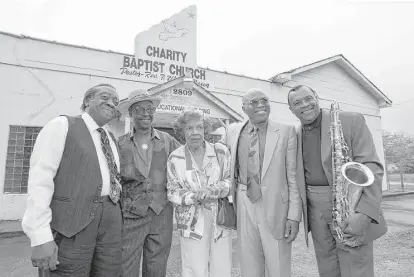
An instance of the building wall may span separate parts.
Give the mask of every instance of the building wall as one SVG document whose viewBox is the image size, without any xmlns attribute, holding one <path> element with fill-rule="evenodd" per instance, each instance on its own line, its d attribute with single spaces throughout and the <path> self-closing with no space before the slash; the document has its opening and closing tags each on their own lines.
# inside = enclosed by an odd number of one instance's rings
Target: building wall
<svg viewBox="0 0 414 277">
<path fill-rule="evenodd" d="M 121 99 L 126 97 L 130 91 L 139 88 L 149 88 L 156 85 L 149 82 L 137 82 L 133 76 L 122 74 L 125 54 L 99 51 L 78 47 L 69 46 L 0 34 L 0 76 L 2 76 L 2 88 L 1 92 L 4 100 L 0 104 L 0 108 L 3 115 L 0 120 L 0 180 L 0 219 L 20 219 L 25 209 L 27 196 L 23 194 L 4 194 L 3 191 L 9 131 L 9 125 L 36 126 L 43 126 L 53 117 L 63 114 L 75 115 L 79 113 L 79 108 L 85 91 L 92 86 L 101 83 L 110 83 L 116 87 Z M 289 88 L 298 83 L 308 84 L 315 88 L 322 98 L 321 102 L 322 108 L 329 108 L 329 103 L 326 99 L 337 98 L 341 102 L 341 107 L 345 110 L 359 111 L 365 115 L 368 125 L 373 132 L 378 151 L 383 161 L 380 111 L 374 98 L 363 90 L 358 84 L 338 67 L 333 64 L 295 76 L 294 80 L 283 85 L 272 83 L 266 80 L 261 80 L 207 69 L 206 78 L 211 85 L 208 90 L 242 115 L 241 104 L 241 96 L 251 88 L 259 88 L 268 93 L 272 104 L 271 118 L 288 123 L 298 123 L 297 119 L 292 115 L 288 108 L 286 96 Z M 124 122 L 114 122 L 110 123 L 118 135 L 122 133 Z"/>
</svg>

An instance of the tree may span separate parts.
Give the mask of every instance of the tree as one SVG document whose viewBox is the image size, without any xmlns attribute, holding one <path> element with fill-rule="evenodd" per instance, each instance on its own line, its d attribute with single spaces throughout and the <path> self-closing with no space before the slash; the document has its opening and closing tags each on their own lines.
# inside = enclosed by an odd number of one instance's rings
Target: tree
<svg viewBox="0 0 414 277">
<path fill-rule="evenodd" d="M 392 164 L 396 165 L 397 169 L 401 176 L 401 185 L 404 186 L 403 182 L 405 173 L 414 173 L 414 138 L 403 133 L 394 133 L 386 131 L 383 131 L 383 142 L 385 153 L 385 157 L 388 164 Z"/>
</svg>

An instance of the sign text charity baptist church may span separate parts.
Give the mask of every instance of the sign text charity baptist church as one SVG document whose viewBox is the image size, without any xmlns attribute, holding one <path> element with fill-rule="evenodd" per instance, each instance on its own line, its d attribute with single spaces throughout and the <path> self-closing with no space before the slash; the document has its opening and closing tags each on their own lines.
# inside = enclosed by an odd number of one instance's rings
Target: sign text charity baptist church
<svg viewBox="0 0 414 277">
<path fill-rule="evenodd" d="M 209 84 L 206 80 L 206 71 L 197 67 L 197 41 L 196 6 L 191 6 L 187 8 L 145 31 L 137 35 L 135 41 L 135 57 L 129 56 L 124 56 L 122 66 L 120 69 L 122 75 L 133 76 L 142 81 L 150 81 L 158 83 L 164 83 L 185 75 L 187 71 L 197 84 L 205 88 L 209 88 Z"/>
</svg>

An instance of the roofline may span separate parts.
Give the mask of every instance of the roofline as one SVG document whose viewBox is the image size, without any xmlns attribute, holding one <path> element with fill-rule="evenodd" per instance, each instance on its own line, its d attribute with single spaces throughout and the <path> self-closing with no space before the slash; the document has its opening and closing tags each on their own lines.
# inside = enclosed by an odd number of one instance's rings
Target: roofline
<svg viewBox="0 0 414 277">
<path fill-rule="evenodd" d="M 341 54 L 341 58 L 348 63 L 349 63 L 354 70 L 367 82 L 385 98 L 386 102 L 389 102 L 387 103 L 392 104 L 392 100 L 384 93 L 368 78 L 355 66 L 347 59 Z"/>
<path fill-rule="evenodd" d="M 326 64 L 340 60 L 346 64 L 359 75 L 364 82 L 371 86 L 373 90 L 377 92 L 383 99 L 385 101 L 385 105 L 382 105 L 382 107 L 390 107 L 393 101 L 385 94 L 370 80 L 356 67 L 347 59 L 342 54 L 338 54 L 315 62 L 298 67 L 285 72 L 280 73 L 268 79 L 273 82 L 278 82 L 283 83 L 291 80 L 291 75 L 299 74 L 299 73 L 310 70 L 317 67 L 322 66 Z"/>
<path fill-rule="evenodd" d="M 211 97 L 210 101 L 214 102 L 214 104 L 225 110 L 230 116 L 237 120 L 242 121 L 243 117 L 219 98 L 209 91 L 196 84 L 192 78 L 188 78 L 184 76 L 182 76 L 175 79 L 165 83 L 159 84 L 153 87 L 148 89 L 149 94 L 156 94 L 169 88 L 176 85 L 185 82 L 187 78 L 192 84 L 193 88 L 195 88 L 198 92 L 202 94 L 209 99 L 211 95 Z M 206 92 L 209 96 L 204 95 Z M 120 100 L 123 101 L 128 98 Z"/>
<path fill-rule="evenodd" d="M 78 48 L 90 50 L 107 53 L 112 53 L 133 56 L 133 55 L 121 52 L 114 51 L 110 50 L 105 50 L 97 48 L 89 47 L 81 45 L 70 44 L 68 43 L 60 42 L 53 40 L 48 40 L 29 36 L 22 34 L 19 35 L 2 31 L 0 31 L 0 34 L 17 38 L 24 39 L 29 39 L 42 42 L 72 47 L 74 48 Z"/>
<path fill-rule="evenodd" d="M 259 78 L 251 77 L 240 74 L 228 73 L 230 72 L 211 69 L 207 67 L 199 67 L 202 69 L 225 74 L 257 80 L 274 83 L 279 83 L 283 84 L 283 82 L 289 81 L 291 74 L 296 74 L 340 59 L 347 63 L 361 76 L 363 80 L 371 86 L 376 91 L 382 96 L 385 101 L 386 106 L 391 106 L 392 100 L 387 96 L 371 81 L 348 60 L 341 54 L 339 54 L 305 65 L 296 68 L 276 75 L 268 79 L 269 80 Z M 89 50 L 106 53 L 110 53 L 117 54 L 134 57 L 134 55 L 132 54 L 109 50 L 107 50 L 79 45 L 72 44 L 33 37 L 22 34 L 19 35 L 7 32 L 1 31 L 0 29 L 0 34 L 17 38 L 22 39 L 29 39 L 42 42 L 58 45 L 66 46 L 76 48 Z M 280 77 L 281 81 L 277 81 Z"/>
<path fill-rule="evenodd" d="M 317 67 L 334 61 L 338 59 L 342 56 L 342 54 L 338 54 L 330 57 L 307 64 L 301 66 L 296 68 L 291 69 L 291 70 L 280 73 L 268 79 L 270 80 L 276 77 L 281 74 L 296 73 L 298 73 L 312 69 Z"/>
<path fill-rule="evenodd" d="M 23 34 L 19 34 L 21 35 L 5 32 L 0 30 L 0 34 L 17 38 L 22 39 L 29 39 L 42 42 L 58 45 L 66 46 L 76 48 L 89 50 L 106 53 L 110 53 L 123 55 L 132 57 L 136 57 L 135 56 L 134 54 L 115 51 L 111 50 L 107 50 L 96 48 L 80 45 L 71 44 L 57 41 L 38 38 L 29 36 Z M 270 80 L 259 78 L 247 76 L 241 74 L 229 73 L 231 72 L 217 70 L 206 67 L 199 66 L 200 69 L 202 69 L 215 72 L 222 73 L 235 76 L 247 78 L 255 80 L 258 80 L 266 82 L 271 82 Z"/>
</svg>

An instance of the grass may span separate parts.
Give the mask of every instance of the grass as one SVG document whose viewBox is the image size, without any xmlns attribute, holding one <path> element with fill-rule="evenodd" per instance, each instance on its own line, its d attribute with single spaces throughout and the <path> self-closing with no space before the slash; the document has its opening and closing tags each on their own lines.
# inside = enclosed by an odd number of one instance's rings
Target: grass
<svg viewBox="0 0 414 277">
<path fill-rule="evenodd" d="M 395 227 L 391 226 L 388 233 L 379 239 L 374 244 L 375 277 L 408 277 L 413 276 L 414 268 L 414 239 L 414 229 L 405 227 Z M 293 244 L 292 253 L 292 277 L 319 277 L 312 241 L 310 240 L 309 248 L 307 248 L 304 239 L 303 230 L 301 230 L 296 240 Z M 168 266 L 167 277 L 176 277 L 181 276 L 181 262 L 180 255 L 175 255 L 169 259 Z M 233 255 L 233 260 L 234 266 L 232 272 L 232 277 L 240 277 L 239 263 L 237 259 L 237 255 Z M 235 241 L 233 245 L 235 251 Z"/>
<path fill-rule="evenodd" d="M 414 191 L 414 174 L 404 174 L 404 190 L 402 189 L 401 184 L 401 178 L 399 174 L 389 174 L 389 192 L 395 192 L 410 191 Z"/>
<path fill-rule="evenodd" d="M 386 235 L 374 242 L 374 252 L 375 274 L 376 277 L 408 277 L 413 276 L 414 268 L 413 259 L 414 261 L 414 242 L 412 238 L 414 237 L 414 229 L 405 227 L 402 228 L 392 227 Z M 309 248 L 306 248 L 302 234 L 294 244 L 292 260 L 292 277 L 319 277 L 312 243 L 310 240 Z"/>
<path fill-rule="evenodd" d="M 389 174 L 388 177 L 390 182 L 396 182 L 400 183 L 401 178 L 400 175 L 401 174 Z M 414 174 L 404 174 L 404 182 L 410 183 L 414 183 Z"/>
</svg>

